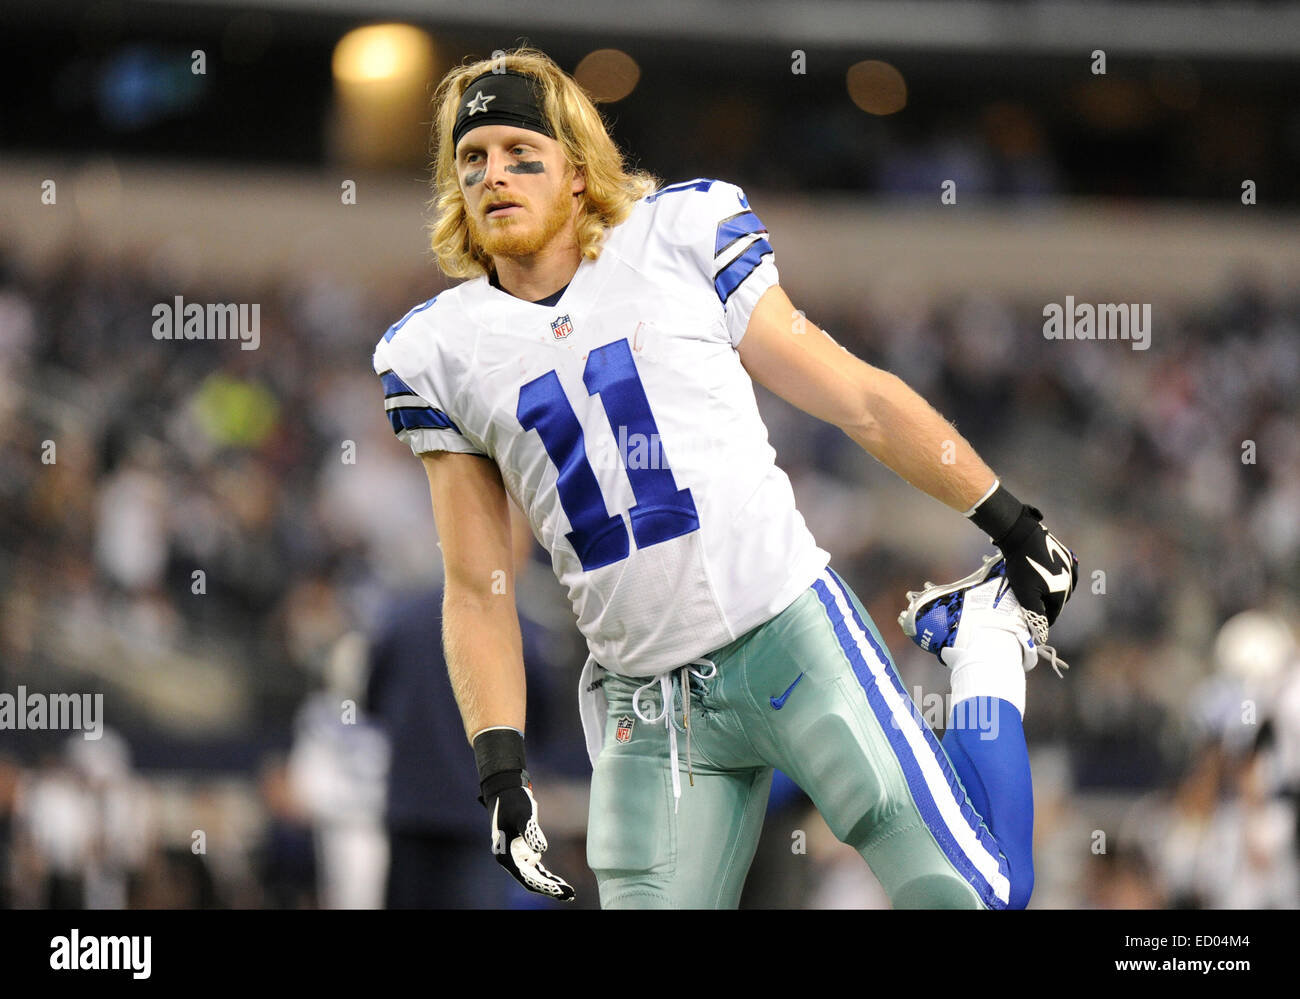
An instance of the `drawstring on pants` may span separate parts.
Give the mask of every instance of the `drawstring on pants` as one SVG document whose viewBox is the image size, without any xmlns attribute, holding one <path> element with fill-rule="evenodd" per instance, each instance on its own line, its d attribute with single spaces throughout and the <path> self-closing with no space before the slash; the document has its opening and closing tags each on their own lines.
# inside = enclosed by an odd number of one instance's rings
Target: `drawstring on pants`
<svg viewBox="0 0 1300 999">
<path fill-rule="evenodd" d="M 683 715 L 682 729 L 686 732 L 689 781 L 693 787 L 693 766 L 691 746 L 690 711 L 690 676 L 707 681 L 717 674 L 717 666 L 711 659 L 700 658 L 651 678 L 634 692 L 632 700 L 633 710 L 637 717 L 648 724 L 656 724 L 662 720 L 669 731 L 670 765 L 676 813 L 680 800 L 680 779 L 678 770 L 677 735 L 678 725 L 672 713 L 675 673 L 678 685 L 682 689 Z M 653 687 L 657 682 L 660 688 L 662 706 L 657 714 L 651 715 L 642 711 L 639 702 L 641 694 Z M 695 666 L 708 666 L 707 673 Z"/>
</svg>

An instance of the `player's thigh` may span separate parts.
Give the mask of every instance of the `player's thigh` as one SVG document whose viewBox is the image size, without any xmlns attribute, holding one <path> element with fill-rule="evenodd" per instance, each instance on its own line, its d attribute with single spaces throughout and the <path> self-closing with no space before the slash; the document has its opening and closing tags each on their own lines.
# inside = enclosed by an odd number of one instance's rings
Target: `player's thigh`
<svg viewBox="0 0 1300 999">
<path fill-rule="evenodd" d="M 633 752 L 625 745 L 607 744 L 595 764 L 590 798 L 587 849 L 588 862 L 598 881 L 602 908 L 735 908 L 756 849 L 772 779 L 770 767 L 721 772 L 696 761 L 693 787 L 681 759 L 681 798 L 675 807 L 668 753 L 657 751 L 654 732 L 646 732 L 650 752 Z"/>
<path fill-rule="evenodd" d="M 768 715 L 777 748 L 772 762 L 796 780 L 813 801 L 835 834 L 863 855 L 896 907 L 977 907 L 997 904 L 1006 891 L 1005 863 L 986 828 L 972 808 L 944 750 L 919 715 L 901 683 L 887 650 L 861 603 L 834 573 L 827 572 L 812 586 L 816 600 L 805 600 L 800 609 L 804 625 L 786 630 L 796 640 L 784 653 L 802 666 L 805 675 L 781 709 Z"/>
</svg>

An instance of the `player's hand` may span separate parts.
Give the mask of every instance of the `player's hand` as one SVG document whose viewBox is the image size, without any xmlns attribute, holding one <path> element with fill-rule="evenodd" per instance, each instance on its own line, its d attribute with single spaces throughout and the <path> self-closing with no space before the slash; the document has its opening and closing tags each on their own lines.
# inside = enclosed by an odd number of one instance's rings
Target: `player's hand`
<svg viewBox="0 0 1300 999">
<path fill-rule="evenodd" d="M 1041 524 L 1042 514 L 1036 508 L 1026 505 L 1016 523 L 1007 534 L 996 542 L 1006 560 L 1006 576 L 1013 593 L 1027 614 L 1036 639 L 1041 643 L 1046 641 L 1048 628 L 1054 623 L 1074 590 L 1078 579 L 1078 561 L 1074 554 Z"/>
<path fill-rule="evenodd" d="M 522 885 L 530 891 L 563 901 L 572 901 L 575 896 L 573 888 L 562 878 L 551 872 L 541 863 L 542 855 L 548 848 L 547 840 L 538 823 L 537 803 L 521 771 L 509 771 L 492 776 L 482 784 L 482 799 L 491 814 L 492 850 L 498 862 Z"/>
</svg>

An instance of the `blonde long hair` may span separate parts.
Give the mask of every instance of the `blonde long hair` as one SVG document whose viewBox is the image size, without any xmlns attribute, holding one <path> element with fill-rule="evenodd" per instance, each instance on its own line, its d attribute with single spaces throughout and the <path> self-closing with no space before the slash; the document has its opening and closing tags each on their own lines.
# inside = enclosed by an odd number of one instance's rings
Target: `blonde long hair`
<svg viewBox="0 0 1300 999">
<path fill-rule="evenodd" d="M 657 177 L 643 170 L 629 169 L 589 96 L 549 56 L 537 49 L 521 46 L 495 59 L 481 60 L 454 68 L 443 78 L 435 94 L 433 185 L 435 194 L 429 205 L 436 215 L 428 227 L 431 247 L 443 272 L 450 277 L 470 278 L 492 272 L 492 259 L 472 241 L 466 219 L 466 207 L 455 166 L 455 150 L 452 136 L 461 99 L 469 83 L 494 67 L 528 75 L 537 81 L 542 114 L 571 166 L 584 171 L 586 184 L 576 228 L 578 245 L 583 258 L 597 259 L 606 229 L 626 221 L 634 203 L 661 185 Z"/>
</svg>

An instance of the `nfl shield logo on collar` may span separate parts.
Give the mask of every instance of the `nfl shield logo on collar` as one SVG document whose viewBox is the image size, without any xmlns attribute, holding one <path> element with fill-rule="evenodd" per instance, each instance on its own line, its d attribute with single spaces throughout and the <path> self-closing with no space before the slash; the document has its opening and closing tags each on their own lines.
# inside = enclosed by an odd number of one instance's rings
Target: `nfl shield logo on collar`
<svg viewBox="0 0 1300 999">
<path fill-rule="evenodd" d="M 550 323 L 555 339 L 562 339 L 573 333 L 573 326 L 567 313 Z"/>
<path fill-rule="evenodd" d="M 619 743 L 628 743 L 631 738 L 634 725 L 634 721 L 631 716 L 623 715 L 617 720 L 616 739 Z"/>
</svg>

